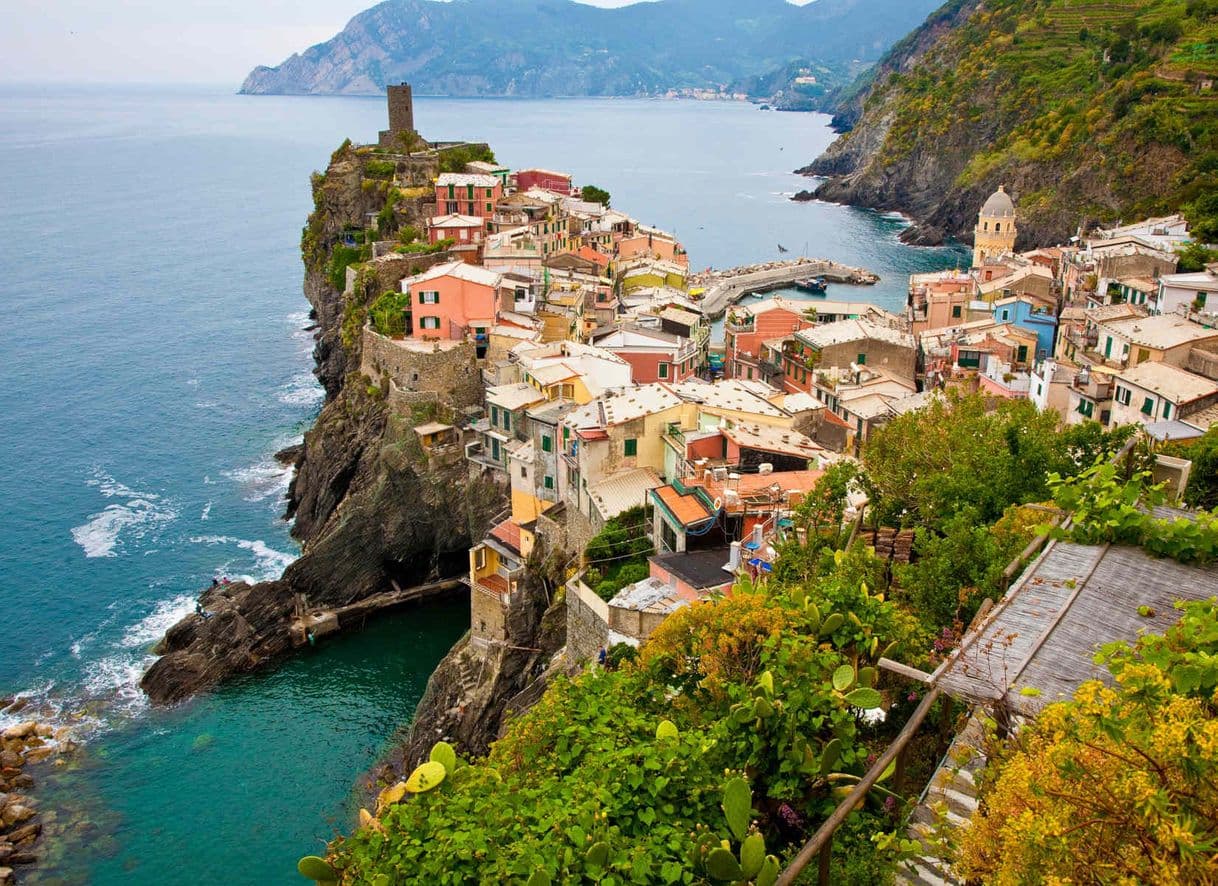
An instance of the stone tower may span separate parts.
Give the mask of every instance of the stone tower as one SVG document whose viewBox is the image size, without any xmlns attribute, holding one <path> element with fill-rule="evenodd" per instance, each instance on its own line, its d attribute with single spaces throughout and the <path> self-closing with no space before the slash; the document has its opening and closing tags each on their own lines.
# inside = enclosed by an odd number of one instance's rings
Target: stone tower
<svg viewBox="0 0 1218 886">
<path fill-rule="evenodd" d="M 1015 205 L 1003 186 L 999 186 L 998 190 L 991 195 L 980 210 L 978 220 L 974 233 L 974 249 L 973 266 L 978 267 L 984 264 L 986 260 L 1014 250 L 1017 234 Z"/>
<path fill-rule="evenodd" d="M 412 88 L 407 82 L 397 85 L 388 85 L 387 90 L 389 129 L 380 132 L 379 146 L 386 148 L 402 147 L 398 137 L 403 132 L 415 133 Z"/>
</svg>

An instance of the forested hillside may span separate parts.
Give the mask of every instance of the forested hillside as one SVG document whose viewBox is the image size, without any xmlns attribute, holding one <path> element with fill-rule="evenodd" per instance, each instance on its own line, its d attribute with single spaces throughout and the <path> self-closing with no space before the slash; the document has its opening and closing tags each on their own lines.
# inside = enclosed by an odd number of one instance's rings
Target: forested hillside
<svg viewBox="0 0 1218 886">
<path fill-rule="evenodd" d="M 803 172 L 831 176 L 816 194 L 825 199 L 908 212 L 919 223 L 913 234 L 924 242 L 970 234 L 978 205 L 1001 183 L 1016 195 L 1021 218 L 1021 247 L 1056 242 L 1073 234 L 1080 224 L 1165 212 L 1184 207 L 1198 220 L 1213 213 L 1199 198 L 1218 184 L 1218 144 L 1215 140 L 1218 66 L 1218 2 L 1211 0 L 953 0 L 892 49 L 872 73 L 838 99 L 838 124 L 854 127 Z"/>
</svg>

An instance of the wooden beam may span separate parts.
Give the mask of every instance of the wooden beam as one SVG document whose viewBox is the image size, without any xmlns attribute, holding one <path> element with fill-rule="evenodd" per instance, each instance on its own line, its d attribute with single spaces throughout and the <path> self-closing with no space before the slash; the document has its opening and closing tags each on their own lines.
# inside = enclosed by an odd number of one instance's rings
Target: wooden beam
<svg viewBox="0 0 1218 886">
<path fill-rule="evenodd" d="M 931 674 L 921 670 L 887 658 L 881 657 L 876 664 L 880 668 L 914 681 L 925 683 L 930 683 L 932 676 Z"/>
</svg>

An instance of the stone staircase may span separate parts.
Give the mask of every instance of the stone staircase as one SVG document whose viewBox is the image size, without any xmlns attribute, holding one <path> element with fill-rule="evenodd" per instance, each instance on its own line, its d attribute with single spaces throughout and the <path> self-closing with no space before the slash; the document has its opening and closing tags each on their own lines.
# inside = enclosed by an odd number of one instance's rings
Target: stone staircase
<svg viewBox="0 0 1218 886">
<path fill-rule="evenodd" d="M 951 851 L 943 845 L 945 835 L 950 843 L 952 834 L 968 823 L 977 808 L 977 787 L 975 778 L 985 764 L 983 716 L 979 709 L 971 714 L 965 726 L 955 737 L 943 761 L 934 774 L 920 803 L 911 815 L 908 832 L 911 838 L 921 841 L 925 849 L 925 854 L 903 864 L 896 874 L 895 883 L 913 886 L 960 886 L 961 882 L 951 871 Z"/>
</svg>

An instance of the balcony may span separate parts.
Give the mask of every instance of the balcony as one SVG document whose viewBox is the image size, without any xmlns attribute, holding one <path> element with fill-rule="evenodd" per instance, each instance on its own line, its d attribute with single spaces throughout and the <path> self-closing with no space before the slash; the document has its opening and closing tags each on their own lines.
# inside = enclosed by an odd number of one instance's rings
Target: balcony
<svg viewBox="0 0 1218 886">
<path fill-rule="evenodd" d="M 728 333 L 752 333 L 755 329 L 755 320 L 752 316 L 742 317 L 738 316 L 734 317 L 730 315 L 725 319 L 724 330 Z"/>
<path fill-rule="evenodd" d="M 495 460 L 481 442 L 471 442 L 465 446 L 465 458 L 470 464 L 480 468 L 488 469 L 506 473 L 507 469 L 506 464 L 503 460 Z"/>
</svg>

